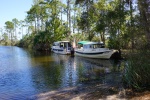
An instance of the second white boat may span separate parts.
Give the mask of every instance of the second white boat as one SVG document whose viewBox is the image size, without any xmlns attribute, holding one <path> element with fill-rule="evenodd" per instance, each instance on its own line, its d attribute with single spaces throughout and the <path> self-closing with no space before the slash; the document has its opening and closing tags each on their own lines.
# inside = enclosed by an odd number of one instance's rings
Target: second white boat
<svg viewBox="0 0 150 100">
<path fill-rule="evenodd" d="M 79 46 L 80 44 L 81 46 L 82 47 L 75 49 L 75 55 L 78 56 L 86 57 L 90 58 L 94 58 L 109 59 L 111 57 L 114 52 L 116 52 L 116 50 L 111 50 L 107 48 L 104 48 L 104 44 L 103 43 L 95 42 L 83 41 L 78 42 Z"/>
</svg>

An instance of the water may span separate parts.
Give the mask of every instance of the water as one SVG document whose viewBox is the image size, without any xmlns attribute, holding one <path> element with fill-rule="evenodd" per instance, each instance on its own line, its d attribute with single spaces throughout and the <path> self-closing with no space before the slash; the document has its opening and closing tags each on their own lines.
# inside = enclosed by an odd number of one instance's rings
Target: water
<svg viewBox="0 0 150 100">
<path fill-rule="evenodd" d="M 118 67 L 118 63 L 114 64 L 114 62 L 109 60 L 92 59 L 79 57 L 71 57 L 68 55 L 62 55 L 51 53 L 46 52 L 42 53 L 33 51 L 26 50 L 18 47 L 4 46 L 0 46 L 0 100 L 25 100 L 31 97 L 40 93 L 46 92 L 54 90 L 61 89 L 69 87 L 74 87 L 79 85 L 83 85 L 91 81 L 97 81 L 104 84 L 113 83 L 115 83 L 114 79 L 116 79 L 117 80 L 120 76 L 120 71 L 122 67 L 119 65 Z M 118 75 L 114 74 L 112 73 L 117 73 Z"/>
</svg>

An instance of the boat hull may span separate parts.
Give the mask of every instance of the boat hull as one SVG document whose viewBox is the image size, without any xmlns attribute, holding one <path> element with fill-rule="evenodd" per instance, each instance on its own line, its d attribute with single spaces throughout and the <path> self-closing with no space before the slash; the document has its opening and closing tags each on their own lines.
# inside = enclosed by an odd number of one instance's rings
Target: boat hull
<svg viewBox="0 0 150 100">
<path fill-rule="evenodd" d="M 55 49 L 51 50 L 55 53 L 62 54 L 71 54 L 71 53 L 70 49 L 69 51 L 65 49 Z"/>
<path fill-rule="evenodd" d="M 92 58 L 97 58 L 106 59 L 110 59 L 111 56 L 114 52 L 114 50 L 105 51 L 95 52 L 90 51 L 92 52 L 79 51 L 81 50 L 77 51 L 75 51 L 75 55 L 78 56 Z"/>
</svg>

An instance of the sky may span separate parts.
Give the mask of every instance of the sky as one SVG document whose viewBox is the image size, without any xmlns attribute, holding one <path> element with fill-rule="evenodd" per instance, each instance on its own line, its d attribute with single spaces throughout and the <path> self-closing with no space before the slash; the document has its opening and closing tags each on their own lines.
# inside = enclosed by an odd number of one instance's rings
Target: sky
<svg viewBox="0 0 150 100">
<path fill-rule="evenodd" d="M 11 20 L 15 18 L 18 19 L 20 22 L 20 20 L 24 20 L 26 18 L 27 14 L 26 12 L 29 11 L 33 4 L 33 0 L 0 0 L 0 38 L 2 34 L 1 33 L 2 30 L 4 32 L 5 31 L 4 27 L 5 25 L 6 27 L 5 22 L 9 21 L 13 21 Z M 61 0 L 65 3 L 67 1 L 65 0 Z M 21 30 L 17 30 L 17 33 L 21 32 L 19 31 Z M 23 37 L 21 35 L 20 34 L 19 38 Z M 23 34 L 23 35 L 25 34 L 25 30 L 22 31 L 24 31 Z"/>
<path fill-rule="evenodd" d="M 0 0 L 0 28 L 3 28 L 5 26 L 5 22 L 8 21 L 12 21 L 12 19 L 17 18 L 19 20 L 24 20 L 27 14 L 26 13 L 31 7 L 33 3 L 33 0 Z"/>
</svg>

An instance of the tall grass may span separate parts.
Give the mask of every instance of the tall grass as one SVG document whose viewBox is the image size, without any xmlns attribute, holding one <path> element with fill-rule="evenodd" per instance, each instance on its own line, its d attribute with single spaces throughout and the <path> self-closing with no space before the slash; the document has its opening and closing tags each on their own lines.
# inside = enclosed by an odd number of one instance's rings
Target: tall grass
<svg viewBox="0 0 150 100">
<path fill-rule="evenodd" d="M 150 50 L 137 50 L 135 53 L 135 51 L 131 53 L 130 54 L 128 57 L 128 61 L 125 67 L 125 69 L 124 78 L 123 78 L 125 83 L 127 84 L 125 85 L 129 87 L 137 90 L 150 89 Z"/>
</svg>

